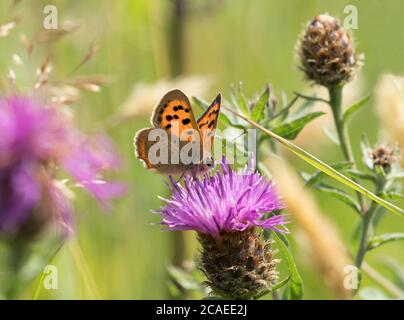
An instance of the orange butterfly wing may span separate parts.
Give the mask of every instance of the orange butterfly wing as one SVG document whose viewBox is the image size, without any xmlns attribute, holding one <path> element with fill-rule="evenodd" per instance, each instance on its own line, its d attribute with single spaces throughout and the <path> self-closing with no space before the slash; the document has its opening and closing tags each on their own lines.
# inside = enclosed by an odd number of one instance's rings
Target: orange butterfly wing
<svg viewBox="0 0 404 320">
<path fill-rule="evenodd" d="M 177 89 L 174 89 L 165 94 L 154 111 L 151 119 L 152 125 L 157 128 L 162 128 L 167 130 L 171 134 L 175 134 L 176 136 L 180 136 L 186 131 L 184 130 L 192 129 L 198 132 L 199 131 L 197 125 L 189 100 L 183 92 Z"/>
<path fill-rule="evenodd" d="M 146 168 L 155 169 L 163 173 L 174 174 L 183 172 L 186 168 L 184 168 L 185 164 L 179 163 L 174 163 L 171 160 L 172 151 L 178 154 L 183 146 L 187 143 L 196 140 L 201 141 L 201 135 L 196 122 L 189 100 L 184 93 L 177 89 L 174 89 L 165 94 L 155 109 L 151 118 L 151 122 L 154 128 L 148 128 L 140 130 L 135 137 L 134 142 L 136 153 L 136 157 L 144 161 Z M 155 128 L 161 128 L 167 131 L 169 140 L 168 149 L 169 160 L 167 164 L 155 164 L 150 161 L 148 152 L 156 141 L 150 141 L 149 135 Z M 171 136 L 175 136 L 180 142 L 176 145 L 172 144 Z M 196 162 L 202 159 L 195 159 Z"/>
<path fill-rule="evenodd" d="M 211 155 L 212 147 L 213 149 L 214 136 L 217 125 L 220 112 L 221 102 L 221 94 L 219 93 L 213 102 L 197 121 L 198 128 L 201 134 L 202 139 L 203 143 L 204 155 Z"/>
</svg>

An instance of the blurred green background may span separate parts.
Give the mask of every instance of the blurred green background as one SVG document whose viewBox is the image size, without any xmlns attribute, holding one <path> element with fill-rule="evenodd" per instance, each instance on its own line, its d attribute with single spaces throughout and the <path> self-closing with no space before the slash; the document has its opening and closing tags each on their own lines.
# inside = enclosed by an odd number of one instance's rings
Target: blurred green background
<svg viewBox="0 0 404 320">
<path fill-rule="evenodd" d="M 150 0 L 22 1 L 11 8 L 12 1 L 0 1 L 0 22 L 4 22 L 14 15 L 20 15 L 21 22 L 12 36 L 0 42 L 0 73 L 4 76 L 11 61 L 11 54 L 23 51 L 17 35 L 22 32 L 32 34 L 41 27 L 44 5 L 56 4 L 60 21 L 72 19 L 80 24 L 80 28 L 52 46 L 56 75 L 63 76 L 69 74 L 83 57 L 92 41 L 99 40 L 100 50 L 89 63 L 79 70 L 78 74 L 105 74 L 114 76 L 114 81 L 99 93 L 87 93 L 73 107 L 78 124 L 84 131 L 102 130 L 111 135 L 124 161 L 124 165 L 116 176 L 129 184 L 130 190 L 125 197 L 115 202 L 111 213 L 102 213 L 94 202 L 84 193 L 78 193 L 75 202 L 77 217 L 77 241 L 82 253 L 82 263 L 78 265 L 68 247 L 63 248 L 54 261 L 59 273 L 59 290 L 42 290 L 39 297 L 53 299 L 87 299 L 91 298 L 120 299 L 155 299 L 168 297 L 166 267 L 172 256 L 173 235 L 152 224 L 160 220 L 149 211 L 162 205 L 157 196 L 168 194 L 162 177 L 146 171 L 133 154 L 132 140 L 135 131 L 148 125 L 149 114 L 141 114 L 117 125 L 111 122 L 138 82 L 152 83 L 160 79 L 168 79 L 180 71 L 185 75 L 199 75 L 212 77 L 213 83 L 204 99 L 211 100 L 220 90 L 226 99 L 231 85 L 242 81 L 248 96 L 261 89 L 265 83 L 270 82 L 275 92 L 285 91 L 290 98 L 295 90 L 311 92 L 298 69 L 294 49 L 298 36 L 308 20 L 318 14 L 326 12 L 344 18 L 344 7 L 350 3 L 358 7 L 359 28 L 354 31 L 358 51 L 366 53 L 366 62 L 362 72 L 363 83 L 362 94 L 371 93 L 379 76 L 386 72 L 404 74 L 404 22 L 402 15 L 404 4 L 401 0 L 326 1 L 304 0 L 222 0 L 188 1 L 189 7 L 180 26 L 175 24 L 181 21 L 169 17 L 174 7 L 171 0 Z M 333 297 L 310 264 L 294 236 L 295 229 L 292 223 L 290 239 L 305 286 L 305 298 L 329 299 Z M 354 212 L 327 196 L 316 194 L 323 212 L 336 223 L 345 242 L 348 243 L 357 220 Z M 378 125 L 373 100 L 352 121 L 351 128 L 355 149 L 358 155 L 357 143 L 361 132 L 366 131 L 373 144 L 378 141 Z M 404 266 L 404 252 L 402 243 L 395 242 L 368 254 L 367 261 L 381 272 L 388 272 L 383 263 L 387 257 Z M 329 162 L 340 159 L 340 152 L 325 141 L 321 146 L 313 151 L 319 158 Z M 404 232 L 403 220 L 389 213 L 380 227 L 380 231 Z M 172 35 L 173 26 L 183 29 L 183 40 Z M 289 156 L 296 168 L 307 168 L 301 161 Z M 315 136 L 305 143 L 309 150 L 317 144 Z M 365 286 L 375 286 L 371 280 L 365 278 Z M 28 288 L 25 297 L 30 299 L 33 288 Z M 151 100 L 157 102 L 160 97 L 152 95 Z"/>
</svg>

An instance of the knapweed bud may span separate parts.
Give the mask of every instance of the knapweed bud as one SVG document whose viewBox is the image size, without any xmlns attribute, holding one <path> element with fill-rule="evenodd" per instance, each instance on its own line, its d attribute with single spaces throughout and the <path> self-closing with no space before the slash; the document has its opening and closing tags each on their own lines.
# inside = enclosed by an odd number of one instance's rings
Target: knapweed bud
<svg viewBox="0 0 404 320">
<path fill-rule="evenodd" d="M 264 241 L 261 237 L 262 232 L 258 232 L 251 228 L 241 232 L 222 232 L 216 237 L 206 234 L 199 233 L 199 240 L 202 246 L 201 255 L 201 267 L 208 280 L 207 283 L 216 293 L 224 297 L 228 297 L 238 299 L 251 299 L 263 292 L 270 289 L 278 278 L 276 268 L 276 264 L 280 261 L 273 258 L 273 253 L 271 249 L 272 241 Z"/>
<path fill-rule="evenodd" d="M 247 168 L 243 170 L 234 171 L 224 158 L 221 164 L 221 169 L 209 175 L 194 179 L 184 177 L 184 187 L 172 178 L 172 195 L 170 199 L 165 199 L 166 205 L 156 212 L 162 216 L 162 223 L 170 230 L 193 230 L 197 232 L 201 247 L 201 267 L 207 278 L 207 283 L 215 294 L 228 298 L 239 299 L 250 299 L 255 297 L 266 290 L 270 290 L 277 274 L 275 268 L 277 261 L 272 258 L 271 242 L 261 240 L 263 229 L 268 229 L 279 232 L 285 232 L 285 216 L 272 214 L 269 218 L 265 213 L 271 213 L 283 207 L 272 184 L 254 171 L 254 165 L 251 159 Z"/>
<path fill-rule="evenodd" d="M 351 81 L 361 63 L 361 59 L 355 53 L 353 41 L 349 32 L 341 27 L 339 20 L 327 14 L 323 14 L 317 16 L 309 23 L 300 40 L 298 50 L 301 62 L 301 68 L 304 72 L 308 80 L 311 80 L 318 84 L 325 86 L 329 88 L 338 85 Z"/>
<path fill-rule="evenodd" d="M 394 163 L 398 161 L 399 157 L 398 152 L 399 152 L 397 148 L 392 148 L 385 145 L 379 145 L 371 152 L 370 156 L 373 162 L 374 167 L 379 166 L 381 166 L 386 173 L 390 172 L 391 167 Z"/>
</svg>

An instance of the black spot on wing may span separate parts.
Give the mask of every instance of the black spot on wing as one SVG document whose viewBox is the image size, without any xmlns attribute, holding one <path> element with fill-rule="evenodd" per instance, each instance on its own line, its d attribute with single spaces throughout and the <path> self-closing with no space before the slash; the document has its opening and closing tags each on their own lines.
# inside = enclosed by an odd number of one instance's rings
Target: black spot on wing
<svg viewBox="0 0 404 320">
<path fill-rule="evenodd" d="M 171 115 L 167 115 L 166 118 L 167 121 L 171 121 L 173 118 Z"/>
<path fill-rule="evenodd" d="M 182 124 L 185 125 L 189 124 L 191 121 L 189 118 L 186 118 L 182 120 Z"/>
</svg>

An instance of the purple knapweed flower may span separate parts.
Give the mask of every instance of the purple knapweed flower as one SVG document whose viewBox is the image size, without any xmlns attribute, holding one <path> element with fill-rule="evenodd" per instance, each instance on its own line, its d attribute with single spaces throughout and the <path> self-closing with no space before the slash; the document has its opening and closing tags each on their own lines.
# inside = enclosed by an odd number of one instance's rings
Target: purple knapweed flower
<svg viewBox="0 0 404 320">
<path fill-rule="evenodd" d="M 124 188 L 121 184 L 109 183 L 102 179 L 101 173 L 106 170 L 113 169 L 117 164 L 117 160 L 107 142 L 87 138 L 72 126 L 65 114 L 55 107 L 45 106 L 27 97 L 13 97 L 0 99 L 0 235 L 13 236 L 23 234 L 35 235 L 51 222 L 56 223 L 65 234 L 71 231 L 73 218 L 64 184 L 54 178 L 60 169 L 64 169 L 72 178 L 72 185 L 85 188 L 105 206 L 110 198 L 120 195 Z"/>
<path fill-rule="evenodd" d="M 172 188 L 172 195 L 170 199 L 163 199 L 166 205 L 156 212 L 162 216 L 162 223 L 170 230 L 195 230 L 198 234 L 198 239 L 201 245 L 200 256 L 200 267 L 207 278 L 206 282 L 215 293 L 223 297 L 235 299 L 249 299 L 257 297 L 271 289 L 277 278 L 276 264 L 280 261 L 274 258 L 271 248 L 273 240 L 263 240 L 263 229 L 268 229 L 280 232 L 288 232 L 285 226 L 287 222 L 284 215 L 272 213 L 283 208 L 273 184 L 254 171 L 254 164 L 251 156 L 247 168 L 237 171 L 233 170 L 224 158 L 221 163 L 221 169 L 210 175 L 192 179 L 184 177 L 184 187 L 171 178 Z M 270 218 L 265 214 L 273 214 Z"/>
<path fill-rule="evenodd" d="M 193 230 L 216 237 L 222 231 L 243 231 L 249 228 L 258 227 L 283 232 L 288 230 L 283 226 L 286 222 L 284 214 L 265 218 L 265 214 L 281 209 L 283 206 L 273 185 L 259 174 L 254 171 L 254 164 L 251 157 L 247 168 L 235 172 L 224 158 L 221 163 L 221 171 L 216 171 L 212 176 L 206 175 L 201 179 L 192 179 L 185 177 L 183 186 L 171 179 L 172 199 L 163 199 L 167 204 L 158 211 L 162 217 L 162 222 L 170 230 Z"/>
</svg>

